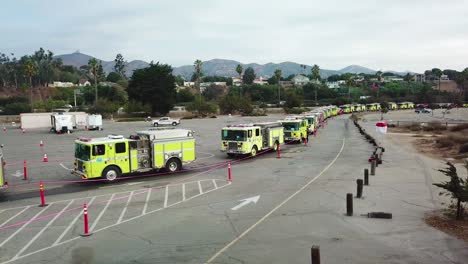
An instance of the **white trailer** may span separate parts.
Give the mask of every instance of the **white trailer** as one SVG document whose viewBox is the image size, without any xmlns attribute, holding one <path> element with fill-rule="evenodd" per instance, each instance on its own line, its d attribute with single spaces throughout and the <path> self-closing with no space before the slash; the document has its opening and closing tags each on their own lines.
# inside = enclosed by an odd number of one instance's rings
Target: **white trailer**
<svg viewBox="0 0 468 264">
<path fill-rule="evenodd" d="M 60 114 L 52 114 L 51 117 L 51 126 L 52 124 L 51 132 L 54 132 L 60 134 L 65 133 L 69 133 L 73 132 L 73 124 L 72 120 L 73 116 L 72 115 L 59 113 Z"/>
<path fill-rule="evenodd" d="M 89 130 L 102 130 L 103 123 L 102 120 L 102 115 L 98 114 L 92 114 L 87 116 L 86 128 Z"/>
<path fill-rule="evenodd" d="M 49 113 L 24 113 L 20 114 L 21 128 L 26 129 L 46 128 L 50 128 L 51 122 L 51 115 L 58 113 L 47 112 Z M 64 114 L 72 115 L 72 122 L 74 128 L 84 128 L 86 125 L 86 119 L 88 114 L 84 112 L 68 112 Z"/>
</svg>

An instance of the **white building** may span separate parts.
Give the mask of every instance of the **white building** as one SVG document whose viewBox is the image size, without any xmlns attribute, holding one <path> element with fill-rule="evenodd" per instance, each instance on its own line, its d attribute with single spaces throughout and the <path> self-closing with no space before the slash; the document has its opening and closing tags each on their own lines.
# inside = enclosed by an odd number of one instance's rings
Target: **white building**
<svg viewBox="0 0 468 264">
<path fill-rule="evenodd" d="M 291 81 L 292 81 L 294 85 L 304 85 L 310 82 L 310 79 L 307 77 L 303 75 L 297 75 L 293 77 Z"/>
<path fill-rule="evenodd" d="M 80 79 L 78 85 L 78 86 L 82 87 L 83 86 L 89 86 L 92 84 L 86 79 Z"/>
<path fill-rule="evenodd" d="M 266 85 L 268 84 L 268 80 L 261 77 L 259 78 L 254 79 L 253 83 L 255 84 L 262 85 Z"/>
<path fill-rule="evenodd" d="M 194 87 L 195 86 L 195 82 L 190 82 L 184 81 L 184 82 L 183 86 L 186 87 Z"/>
<path fill-rule="evenodd" d="M 232 79 L 233 86 L 238 86 L 242 85 L 243 82 L 241 78 L 239 77 L 231 77 Z"/>
<path fill-rule="evenodd" d="M 66 82 L 54 81 L 53 84 L 49 85 L 52 87 L 71 87 L 76 86 L 71 82 Z"/>
<path fill-rule="evenodd" d="M 340 87 L 340 86 L 345 84 L 345 81 L 344 80 L 340 80 L 338 81 L 330 82 L 326 82 L 326 86 L 327 85 L 329 89 L 339 89 Z"/>
</svg>

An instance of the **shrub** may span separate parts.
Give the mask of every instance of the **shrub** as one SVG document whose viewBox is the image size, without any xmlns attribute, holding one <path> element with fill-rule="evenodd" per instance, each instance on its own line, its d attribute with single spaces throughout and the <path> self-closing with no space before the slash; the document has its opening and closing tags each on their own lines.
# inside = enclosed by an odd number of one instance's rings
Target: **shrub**
<svg viewBox="0 0 468 264">
<path fill-rule="evenodd" d="M 429 131 L 439 131 L 446 130 L 446 126 L 439 122 L 431 122 L 425 127 L 431 127 L 432 130 Z"/>
<path fill-rule="evenodd" d="M 468 123 L 464 124 L 460 124 L 450 128 L 450 132 L 451 131 L 455 132 L 464 130 L 468 129 Z"/>
<path fill-rule="evenodd" d="M 468 134 L 467 136 L 463 135 L 449 135 L 448 138 L 453 142 L 459 144 L 463 144 L 468 143 Z"/>
<path fill-rule="evenodd" d="M 3 114 L 4 113 L 6 115 L 16 115 L 22 113 L 30 112 L 30 105 L 27 103 L 23 103 L 19 102 L 17 103 L 12 103 L 5 105 Z"/>
<path fill-rule="evenodd" d="M 441 137 L 436 140 L 436 146 L 440 148 L 446 148 L 453 147 L 454 145 L 454 143 L 450 138 L 446 137 Z"/>
<path fill-rule="evenodd" d="M 459 153 L 461 154 L 464 153 L 468 153 L 468 143 L 464 143 L 466 144 L 462 144 L 459 149 Z"/>
<path fill-rule="evenodd" d="M 413 123 L 409 125 L 408 128 L 409 130 L 413 131 L 417 131 L 421 130 L 421 128 L 420 124 L 416 123 Z"/>
</svg>

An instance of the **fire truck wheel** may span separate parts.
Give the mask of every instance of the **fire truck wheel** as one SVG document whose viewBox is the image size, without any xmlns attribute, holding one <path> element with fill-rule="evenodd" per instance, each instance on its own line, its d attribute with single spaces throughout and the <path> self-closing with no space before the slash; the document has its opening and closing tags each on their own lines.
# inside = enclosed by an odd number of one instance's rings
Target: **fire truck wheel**
<svg viewBox="0 0 468 264">
<path fill-rule="evenodd" d="M 158 123 L 154 123 L 153 125 L 154 127 L 158 127 Z"/>
<path fill-rule="evenodd" d="M 118 168 L 114 166 L 108 166 L 103 172 L 103 178 L 105 178 L 109 181 L 113 181 L 120 176 L 120 172 L 119 168 Z"/>
<path fill-rule="evenodd" d="M 181 168 L 181 163 L 179 159 L 175 158 L 171 158 L 166 164 L 166 170 L 170 172 L 174 172 L 180 170 Z"/>
<path fill-rule="evenodd" d="M 252 157 L 256 156 L 257 152 L 257 148 L 255 145 L 253 148 L 252 146 L 251 155 Z"/>
<path fill-rule="evenodd" d="M 173 122 L 172 125 L 175 126 L 178 124 L 175 122 Z"/>
</svg>

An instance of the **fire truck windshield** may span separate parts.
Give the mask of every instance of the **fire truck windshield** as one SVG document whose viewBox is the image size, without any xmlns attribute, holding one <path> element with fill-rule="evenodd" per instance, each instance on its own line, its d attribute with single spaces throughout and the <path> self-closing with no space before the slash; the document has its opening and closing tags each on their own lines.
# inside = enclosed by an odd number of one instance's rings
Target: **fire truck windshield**
<svg viewBox="0 0 468 264">
<path fill-rule="evenodd" d="M 245 141 L 246 139 L 246 131 L 242 130 L 222 130 L 222 140 L 235 141 Z"/>
<path fill-rule="evenodd" d="M 75 143 L 75 158 L 80 159 L 85 161 L 89 161 L 90 159 L 90 148 L 89 146 L 77 143 Z"/>
<path fill-rule="evenodd" d="M 299 129 L 299 124 L 297 123 L 283 123 L 284 130 L 294 131 L 298 131 Z"/>
</svg>

